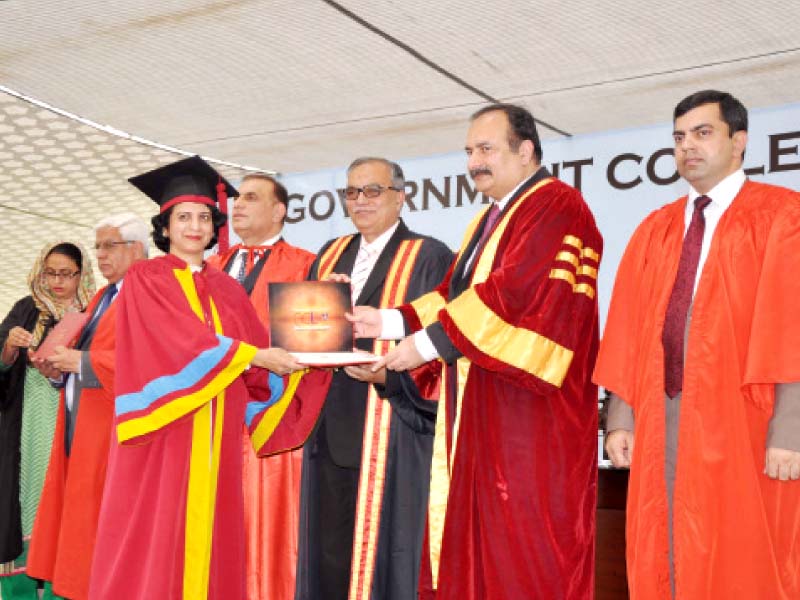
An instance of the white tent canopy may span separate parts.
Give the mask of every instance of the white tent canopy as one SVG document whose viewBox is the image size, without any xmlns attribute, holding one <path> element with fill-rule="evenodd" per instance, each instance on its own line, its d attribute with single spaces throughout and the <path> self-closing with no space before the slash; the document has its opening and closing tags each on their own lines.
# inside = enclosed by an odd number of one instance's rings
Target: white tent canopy
<svg viewBox="0 0 800 600">
<path fill-rule="evenodd" d="M 66 237 L 92 244 L 91 225 L 104 215 L 129 208 L 146 217 L 154 210 L 124 179 L 176 158 L 175 152 L 136 141 L 141 138 L 227 162 L 283 172 L 307 171 L 342 165 L 357 155 L 376 154 L 398 159 L 454 151 L 462 146 L 468 115 L 491 99 L 523 103 L 541 120 L 540 133 L 544 139 L 667 121 L 678 99 L 701 88 L 728 89 L 752 108 L 800 102 L 800 4 L 794 1 L 670 2 L 524 2 L 520 0 L 401 2 L 339 0 L 166 0 L 156 3 L 139 0 L 3 0 L 0 5 L 0 121 L 0 208 L 4 262 L 0 282 L 0 313 L 25 293 L 25 276 L 37 251 L 45 241 Z M 12 91 L 112 129 L 100 129 L 13 95 Z M 221 166 L 235 180 L 244 170 Z"/>
</svg>

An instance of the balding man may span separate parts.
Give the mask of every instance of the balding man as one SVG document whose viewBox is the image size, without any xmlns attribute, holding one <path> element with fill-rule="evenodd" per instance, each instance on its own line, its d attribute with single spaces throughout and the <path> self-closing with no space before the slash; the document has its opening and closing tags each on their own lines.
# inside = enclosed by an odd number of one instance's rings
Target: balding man
<svg viewBox="0 0 800 600">
<path fill-rule="evenodd" d="M 149 229 L 143 221 L 131 212 L 106 217 L 95 226 L 95 248 L 99 269 L 109 283 L 95 295 L 87 309 L 89 319 L 78 338 L 75 348 L 58 348 L 50 360 L 38 365 L 44 374 L 62 376 L 64 384 L 48 470 L 33 532 L 27 569 L 30 577 L 52 581 L 55 594 L 75 600 L 87 599 L 89 576 L 105 475 L 112 423 L 114 400 L 115 301 L 129 267 L 135 262 L 147 257 L 149 245 Z"/>
</svg>

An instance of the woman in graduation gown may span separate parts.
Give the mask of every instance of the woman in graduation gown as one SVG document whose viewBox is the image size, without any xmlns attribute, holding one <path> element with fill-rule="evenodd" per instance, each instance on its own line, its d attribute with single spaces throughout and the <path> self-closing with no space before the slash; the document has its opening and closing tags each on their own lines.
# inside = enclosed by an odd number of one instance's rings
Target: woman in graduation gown
<svg viewBox="0 0 800 600">
<path fill-rule="evenodd" d="M 213 246 L 226 217 L 216 209 L 214 189 L 234 196 L 236 192 L 205 162 L 195 156 L 134 178 L 130 181 L 161 205 L 161 213 L 153 218 L 155 244 L 168 254 L 130 267 L 118 300 L 114 431 L 90 581 L 89 598 L 122 600 L 152 598 L 245 600 L 245 572 L 241 450 L 242 422 L 251 424 L 278 402 L 284 392 L 283 375 L 300 368 L 292 357 L 282 349 L 268 348 L 268 337 L 242 287 L 233 278 L 203 263 L 204 250 Z"/>
<path fill-rule="evenodd" d="M 94 281 L 89 257 L 80 246 L 69 242 L 48 243 L 42 250 L 28 276 L 28 282 L 31 294 L 17 301 L 0 326 L 0 468 L 0 597 L 4 600 L 39 600 L 38 582 L 25 574 L 26 556 L 49 457 L 58 406 L 58 391 L 31 363 L 32 354 L 44 340 L 52 327 L 67 312 L 84 310 L 94 292 Z M 48 583 L 41 598 L 52 598 Z"/>
</svg>

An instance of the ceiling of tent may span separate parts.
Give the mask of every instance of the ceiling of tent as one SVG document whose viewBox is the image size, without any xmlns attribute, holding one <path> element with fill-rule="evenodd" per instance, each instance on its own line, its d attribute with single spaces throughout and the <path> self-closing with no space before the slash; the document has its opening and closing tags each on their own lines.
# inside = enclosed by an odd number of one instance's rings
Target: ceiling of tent
<svg viewBox="0 0 800 600">
<path fill-rule="evenodd" d="M 92 224 L 103 216 L 126 208 L 148 217 L 153 206 L 125 182 L 126 178 L 177 158 L 181 150 L 232 163 L 216 166 L 234 180 L 245 172 L 236 165 L 283 172 L 309 171 L 345 165 L 357 155 L 376 154 L 398 159 L 460 150 L 469 114 L 491 99 L 523 103 L 540 119 L 540 133 L 544 139 L 664 122 L 679 98 L 701 88 L 729 89 L 751 108 L 800 102 L 800 4 L 796 0 L 705 2 L 607 1 L 422 0 L 160 0 L 0 0 L 0 249 L 4 254 L 0 279 L 0 314 L 25 293 L 25 277 L 39 248 L 47 241 L 66 236 L 92 245 Z"/>
</svg>

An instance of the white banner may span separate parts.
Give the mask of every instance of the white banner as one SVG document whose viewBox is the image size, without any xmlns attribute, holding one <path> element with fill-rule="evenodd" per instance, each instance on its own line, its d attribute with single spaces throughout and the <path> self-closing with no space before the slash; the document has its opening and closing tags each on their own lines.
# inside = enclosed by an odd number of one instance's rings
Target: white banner
<svg viewBox="0 0 800 600">
<path fill-rule="evenodd" d="M 650 127 L 585 135 L 543 143 L 543 164 L 556 176 L 581 190 L 594 214 L 605 243 L 599 278 L 600 319 L 604 322 L 617 265 L 633 231 L 648 213 L 686 193 L 688 187 L 677 175 L 672 154 L 672 123 Z M 466 159 L 463 151 L 445 155 L 399 160 L 407 179 L 407 202 L 402 216 L 412 230 L 438 238 L 455 250 L 460 244 L 461 236 L 480 203 L 489 201 L 475 191 L 472 181 L 466 174 Z M 291 243 L 316 252 L 325 241 L 333 237 L 354 232 L 346 212 L 342 189 L 346 186 L 346 165 L 338 169 L 286 175 L 280 179 L 291 193 L 285 235 Z M 744 167 L 752 179 L 800 190 L 800 104 L 781 107 L 750 111 L 749 140 Z"/>
</svg>

